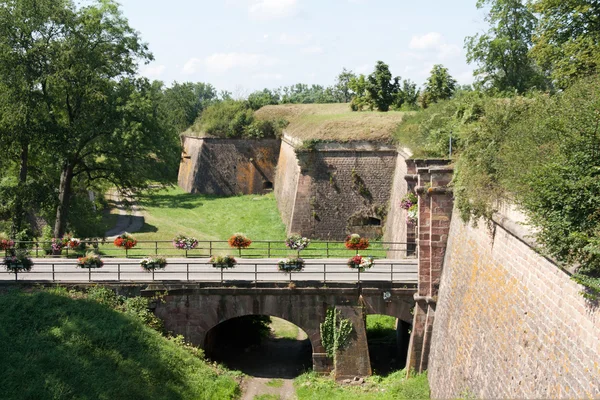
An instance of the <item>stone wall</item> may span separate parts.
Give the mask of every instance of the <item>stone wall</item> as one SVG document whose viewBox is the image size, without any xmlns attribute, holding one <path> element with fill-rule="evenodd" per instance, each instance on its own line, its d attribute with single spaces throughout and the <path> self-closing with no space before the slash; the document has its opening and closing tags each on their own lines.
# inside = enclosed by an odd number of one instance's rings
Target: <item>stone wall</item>
<svg viewBox="0 0 600 400">
<path fill-rule="evenodd" d="M 289 232 L 297 232 L 310 237 L 334 240 L 343 240 L 348 233 L 357 233 L 371 238 L 383 235 L 383 227 L 388 209 L 397 156 L 397 148 L 380 144 L 364 142 L 328 143 L 318 144 L 313 150 L 297 152 L 297 162 L 300 168 L 297 180 L 292 216 L 287 224 Z"/>
<path fill-rule="evenodd" d="M 263 139 L 259 140 L 239 139 L 204 138 L 183 136 L 183 152 L 178 179 L 178 185 L 189 193 L 197 193 L 223 195 L 254 194 L 266 193 L 272 190 L 275 177 L 275 169 L 279 153 L 280 139 Z"/>
<path fill-rule="evenodd" d="M 294 212 L 294 207 L 296 200 L 296 193 L 300 172 L 300 168 L 293 145 L 288 138 L 284 137 L 282 141 L 276 170 L 274 191 L 278 207 L 282 220 L 287 227 L 291 226 L 292 217 Z"/>
<path fill-rule="evenodd" d="M 415 184 L 406 180 L 406 176 L 410 173 L 414 174 L 417 171 L 409 171 L 407 160 L 410 156 L 409 152 L 405 150 L 398 150 L 398 154 L 392 186 L 389 204 L 388 214 L 386 219 L 383 240 L 386 242 L 392 242 L 407 243 L 411 233 L 412 235 L 412 243 L 415 243 L 414 231 L 414 227 L 408 227 L 406 221 L 407 212 L 399 206 L 402 199 L 409 189 L 414 189 Z M 392 258 L 401 258 L 407 255 L 408 246 L 402 245 L 388 251 L 387 257 Z M 411 246 L 411 250 L 413 250 L 415 246 Z"/>
<path fill-rule="evenodd" d="M 581 287 L 569 279 L 568 275 L 547 259 L 539 255 L 529 246 L 520 226 L 503 217 L 489 227 L 484 222 L 475 227 L 465 224 L 455 217 L 452 221 L 435 318 L 429 364 L 429 379 L 433 398 L 593 398 L 600 398 L 600 309 L 588 302 L 579 294 Z"/>
</svg>

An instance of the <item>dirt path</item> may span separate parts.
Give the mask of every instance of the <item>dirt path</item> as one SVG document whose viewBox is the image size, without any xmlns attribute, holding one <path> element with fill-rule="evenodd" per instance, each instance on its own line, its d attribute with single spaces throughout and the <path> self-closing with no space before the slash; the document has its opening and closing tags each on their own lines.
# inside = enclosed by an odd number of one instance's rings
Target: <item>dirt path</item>
<svg viewBox="0 0 600 400">
<path fill-rule="evenodd" d="M 132 201 L 132 197 L 128 196 L 130 207 L 127 207 L 127 203 L 120 197 L 117 191 L 112 191 L 107 197 L 115 201 L 116 208 L 119 212 L 119 214 L 115 226 L 105 232 L 105 237 L 109 239 L 113 238 L 126 232 L 131 233 L 139 231 L 144 226 L 144 218 L 136 203 Z"/>
<path fill-rule="evenodd" d="M 311 355 L 311 346 L 306 334 L 299 329 L 295 340 L 291 339 L 271 338 L 267 340 L 261 345 L 239 356 L 235 362 L 227 363 L 231 367 L 235 367 L 250 376 L 244 383 L 242 400 L 253 400 L 256 396 L 271 395 L 273 399 L 288 400 L 295 400 L 296 396 L 292 380 L 310 367 Z"/>
</svg>

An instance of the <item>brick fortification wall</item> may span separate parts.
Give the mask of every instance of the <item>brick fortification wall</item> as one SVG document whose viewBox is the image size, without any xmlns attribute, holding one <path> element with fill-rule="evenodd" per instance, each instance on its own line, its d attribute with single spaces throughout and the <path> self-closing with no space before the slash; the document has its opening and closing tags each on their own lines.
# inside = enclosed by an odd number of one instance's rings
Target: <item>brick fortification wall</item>
<svg viewBox="0 0 600 400">
<path fill-rule="evenodd" d="M 310 237 L 337 240 L 343 240 L 348 233 L 357 233 L 370 237 L 381 236 L 388 208 L 397 156 L 396 148 L 380 144 L 361 142 L 351 143 L 328 143 L 318 144 L 314 150 L 297 152 L 296 168 L 284 163 L 277 167 L 283 173 L 293 173 L 293 178 L 282 177 L 281 180 L 291 179 L 290 188 L 296 181 L 295 188 L 294 203 L 289 221 L 284 219 L 289 232 L 297 232 Z M 279 197 L 281 211 L 285 218 L 290 207 L 285 201 L 290 200 Z M 292 160 L 291 147 L 285 157 Z"/>
<path fill-rule="evenodd" d="M 222 195 L 255 194 L 265 193 L 271 189 L 275 176 L 275 168 L 279 153 L 280 139 L 264 139 L 258 140 L 236 139 L 202 138 L 183 136 L 183 154 L 178 177 L 178 185 L 189 193 L 197 193 Z"/>
<path fill-rule="evenodd" d="M 466 225 L 456 216 L 452 221 L 437 305 L 429 364 L 429 380 L 433 398 L 588 398 L 600 396 L 600 307 L 589 304 L 579 293 L 581 287 L 569 279 L 567 274 L 532 250 L 527 241 L 523 227 L 505 218 L 497 218 L 491 229 L 481 222 L 478 227 Z"/>
</svg>

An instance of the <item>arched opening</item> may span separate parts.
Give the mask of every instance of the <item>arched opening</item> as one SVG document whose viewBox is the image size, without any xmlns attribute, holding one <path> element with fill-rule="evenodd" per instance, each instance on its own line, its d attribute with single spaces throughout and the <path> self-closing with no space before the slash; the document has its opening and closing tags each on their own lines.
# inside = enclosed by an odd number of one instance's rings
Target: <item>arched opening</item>
<svg viewBox="0 0 600 400">
<path fill-rule="evenodd" d="M 394 371 L 399 370 L 405 367 L 409 344 L 411 324 L 391 316 L 376 314 L 366 316 L 367 339 L 372 372 L 379 375 L 386 375 Z"/>
<path fill-rule="evenodd" d="M 264 181 L 263 184 L 263 189 L 266 190 L 273 190 L 274 187 L 272 182 L 270 181 Z"/>
<path fill-rule="evenodd" d="M 274 317 L 259 315 L 249 315 L 230 319 L 222 322 L 209 330 L 206 336 L 204 346 L 206 357 L 211 360 L 223 364 L 229 368 L 241 371 L 250 376 L 265 378 L 294 378 L 312 367 L 312 346 L 307 334 L 302 329 L 288 321 Z"/>
</svg>

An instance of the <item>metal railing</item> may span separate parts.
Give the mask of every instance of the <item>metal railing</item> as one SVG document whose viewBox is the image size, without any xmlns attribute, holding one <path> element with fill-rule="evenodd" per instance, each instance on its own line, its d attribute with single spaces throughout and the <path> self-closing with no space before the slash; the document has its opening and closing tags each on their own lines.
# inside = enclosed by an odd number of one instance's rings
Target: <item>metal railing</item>
<svg viewBox="0 0 600 400">
<path fill-rule="evenodd" d="M 84 255 L 86 251 L 94 249 L 104 257 L 115 257 L 136 258 L 154 255 L 162 255 L 168 257 L 209 257 L 215 254 L 227 254 L 247 258 L 279 258 L 286 257 L 297 252 L 286 247 L 284 241 L 264 240 L 253 241 L 250 247 L 243 249 L 231 248 L 226 240 L 219 240 L 199 241 L 196 248 L 189 250 L 181 250 L 174 248 L 173 242 L 169 240 L 147 241 L 138 241 L 136 246 L 130 250 L 116 247 L 110 239 L 105 241 L 81 241 L 81 245 L 75 249 L 67 247 L 63 248 L 59 253 L 53 254 L 51 248 L 51 242 L 45 241 L 27 241 L 15 242 L 15 246 L 27 249 L 33 258 L 50 257 L 54 258 L 63 257 L 76 257 Z M 372 241 L 368 249 L 358 251 L 363 255 L 378 258 L 400 258 L 413 257 L 416 253 L 416 245 L 412 243 Z M 346 249 L 343 241 L 325 241 L 315 240 L 305 249 L 300 252 L 301 258 L 348 258 L 358 253 L 356 250 Z"/>
<path fill-rule="evenodd" d="M 74 262 L 62 260 L 55 262 L 39 262 L 34 264 L 31 271 L 14 273 L 6 271 L 0 272 L 0 281 L 69 282 L 167 282 L 217 282 L 221 283 L 239 281 L 250 282 L 256 285 L 261 282 L 281 282 L 306 281 L 324 283 L 331 282 L 353 282 L 359 284 L 366 281 L 384 281 L 412 285 L 417 283 L 417 267 L 416 260 L 399 260 L 377 263 L 370 269 L 365 271 L 349 268 L 344 261 L 318 262 L 306 262 L 303 272 L 284 272 L 278 270 L 277 263 L 253 262 L 246 260 L 239 262 L 234 269 L 213 268 L 212 264 L 194 261 L 181 261 L 170 264 L 163 270 L 147 272 L 136 262 L 106 262 L 102 268 L 78 268 Z"/>
</svg>

